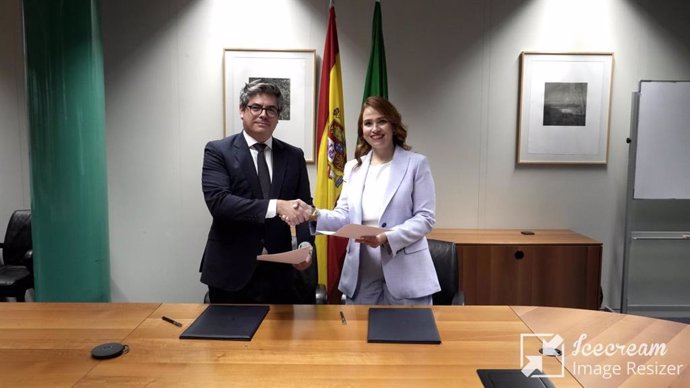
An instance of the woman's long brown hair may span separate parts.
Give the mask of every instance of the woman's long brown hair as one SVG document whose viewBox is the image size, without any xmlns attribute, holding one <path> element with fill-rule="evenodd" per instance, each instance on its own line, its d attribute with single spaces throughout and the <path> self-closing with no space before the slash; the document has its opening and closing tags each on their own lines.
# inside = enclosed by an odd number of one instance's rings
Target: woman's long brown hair
<svg viewBox="0 0 690 388">
<path fill-rule="evenodd" d="M 371 146 L 363 139 L 363 114 L 366 108 L 371 108 L 381 114 L 393 127 L 393 142 L 394 146 L 399 146 L 407 151 L 412 148 L 406 143 L 407 131 L 406 127 L 402 122 L 401 116 L 396 107 L 385 98 L 377 96 L 371 96 L 366 99 L 362 106 L 358 120 L 358 137 L 355 152 L 355 157 L 357 161 L 357 166 L 361 166 L 362 162 L 361 157 L 371 150 Z"/>
</svg>

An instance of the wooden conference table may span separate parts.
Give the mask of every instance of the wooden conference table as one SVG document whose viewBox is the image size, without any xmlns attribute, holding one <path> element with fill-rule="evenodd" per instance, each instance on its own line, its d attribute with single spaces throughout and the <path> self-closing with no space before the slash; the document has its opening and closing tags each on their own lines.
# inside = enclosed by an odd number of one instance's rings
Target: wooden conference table
<svg viewBox="0 0 690 388">
<path fill-rule="evenodd" d="M 540 307 L 481 306 L 434 306 L 433 310 L 442 341 L 441 345 L 371 344 L 366 342 L 368 306 L 310 305 L 273 306 L 251 342 L 198 340 L 178 340 L 179 336 L 207 306 L 199 304 L 35 303 L 0 303 L 0 386 L 252 386 L 297 386 L 301 387 L 356 386 L 440 386 L 471 387 L 482 386 L 475 369 L 520 369 L 521 334 L 559 333 L 569 347 L 584 332 L 593 343 L 628 343 L 663 342 L 668 344 L 668 353 L 662 357 L 632 357 L 639 364 L 672 363 L 685 365 L 678 374 L 671 376 L 620 376 L 609 379 L 564 371 L 564 376 L 550 379 L 558 387 L 595 386 L 690 386 L 690 326 L 678 323 L 595 311 Z M 90 358 L 90 349 L 105 342 L 120 342 L 129 345 L 129 352 L 116 359 L 98 361 Z M 542 343 L 535 336 L 527 336 L 524 345 L 525 354 L 536 355 Z M 554 358 L 545 357 L 544 371 L 556 374 L 562 365 Z M 164 314 L 183 323 L 181 329 L 160 319 Z M 612 363 L 617 356 L 591 357 L 598 363 Z M 340 310 L 344 313 L 347 323 L 341 323 Z M 588 360 L 574 357 L 580 363 Z"/>
</svg>

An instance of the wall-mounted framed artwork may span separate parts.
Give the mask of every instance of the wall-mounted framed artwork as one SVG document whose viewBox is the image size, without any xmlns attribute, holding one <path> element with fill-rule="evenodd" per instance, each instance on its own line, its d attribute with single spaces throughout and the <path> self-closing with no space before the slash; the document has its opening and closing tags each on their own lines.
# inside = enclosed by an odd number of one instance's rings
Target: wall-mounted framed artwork
<svg viewBox="0 0 690 388">
<path fill-rule="evenodd" d="M 242 131 L 242 124 L 239 113 L 239 94 L 245 84 L 259 78 L 277 84 L 285 97 L 285 107 L 279 117 L 279 122 L 273 135 L 277 138 L 302 149 L 307 162 L 314 162 L 315 146 L 315 50 L 277 50 L 255 49 L 225 49 L 223 61 L 224 73 L 224 134 L 228 136 Z"/>
<path fill-rule="evenodd" d="M 613 59 L 613 53 L 552 53 L 522 52 L 520 56 L 520 68 L 517 147 L 517 164 L 607 164 Z"/>
</svg>

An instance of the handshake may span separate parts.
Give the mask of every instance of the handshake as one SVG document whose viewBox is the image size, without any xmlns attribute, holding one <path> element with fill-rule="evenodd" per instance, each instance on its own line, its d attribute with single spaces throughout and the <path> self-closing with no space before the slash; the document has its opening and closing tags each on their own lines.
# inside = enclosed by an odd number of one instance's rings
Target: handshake
<svg viewBox="0 0 690 388">
<path fill-rule="evenodd" d="M 317 210 L 300 199 L 293 200 L 277 200 L 277 213 L 284 222 L 291 226 L 295 226 L 304 222 L 311 221 Z"/>
</svg>

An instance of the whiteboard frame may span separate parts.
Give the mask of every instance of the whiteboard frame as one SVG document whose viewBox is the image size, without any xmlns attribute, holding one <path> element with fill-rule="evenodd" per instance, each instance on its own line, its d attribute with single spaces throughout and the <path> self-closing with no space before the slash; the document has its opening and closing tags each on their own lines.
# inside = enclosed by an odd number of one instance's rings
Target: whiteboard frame
<svg viewBox="0 0 690 388">
<path fill-rule="evenodd" d="M 682 305 L 670 305 L 661 303 L 654 305 L 645 305 L 631 304 L 629 299 L 631 255 L 631 246 L 634 240 L 639 240 L 641 236 L 648 236 L 653 235 L 664 236 L 663 240 L 681 241 L 688 240 L 687 236 L 690 232 L 683 228 L 687 223 L 672 222 L 664 227 L 668 229 L 657 228 L 653 230 L 638 230 L 632 224 L 640 224 L 639 220 L 634 220 L 638 217 L 633 215 L 635 204 L 667 204 L 672 203 L 679 206 L 689 203 L 689 200 L 635 198 L 634 192 L 637 164 L 638 136 L 640 101 L 640 96 L 643 82 L 690 82 L 686 80 L 663 80 L 659 81 L 643 80 L 639 83 L 638 91 L 632 93 L 630 137 L 628 139 L 629 146 L 627 188 L 626 193 L 625 228 L 623 260 L 622 264 L 620 312 L 627 313 L 632 309 L 636 311 L 680 311 L 688 313 L 690 306 Z"/>
</svg>

